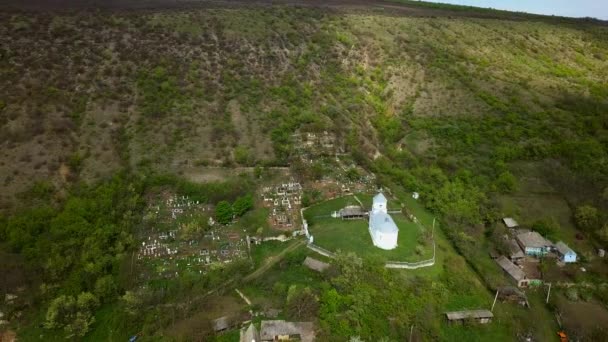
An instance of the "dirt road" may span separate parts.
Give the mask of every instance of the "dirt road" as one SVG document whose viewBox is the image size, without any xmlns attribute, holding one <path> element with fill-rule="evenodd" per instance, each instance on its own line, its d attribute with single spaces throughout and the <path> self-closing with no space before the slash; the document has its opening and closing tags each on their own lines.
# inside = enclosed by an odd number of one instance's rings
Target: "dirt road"
<svg viewBox="0 0 608 342">
<path fill-rule="evenodd" d="M 250 281 L 257 278 L 264 273 L 278 262 L 283 259 L 286 254 L 296 249 L 304 244 L 304 240 L 297 240 L 294 242 L 278 254 L 274 256 L 268 258 L 264 261 L 263 265 L 256 270 L 252 273 L 243 278 L 243 281 Z"/>
</svg>

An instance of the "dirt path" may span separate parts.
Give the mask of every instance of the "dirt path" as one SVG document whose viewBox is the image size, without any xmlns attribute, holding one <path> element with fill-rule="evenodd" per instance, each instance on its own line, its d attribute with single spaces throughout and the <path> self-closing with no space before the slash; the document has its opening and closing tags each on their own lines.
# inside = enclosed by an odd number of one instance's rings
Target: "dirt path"
<svg viewBox="0 0 608 342">
<path fill-rule="evenodd" d="M 262 266 L 242 279 L 244 281 L 250 281 L 262 275 L 278 262 L 288 253 L 296 249 L 300 246 L 304 244 L 304 240 L 296 240 L 278 254 L 270 257 L 265 260 Z M 211 295 L 216 293 L 221 290 L 228 290 L 233 285 L 234 285 L 237 279 L 232 278 L 205 293 L 189 299 L 187 302 L 175 303 L 169 303 L 160 305 L 164 307 L 172 307 L 176 306 L 182 308 L 187 305 L 200 301 Z"/>
<path fill-rule="evenodd" d="M 288 253 L 294 250 L 305 243 L 303 240 L 297 240 L 278 254 L 274 256 L 267 258 L 262 266 L 252 273 L 243 278 L 243 281 L 250 281 L 257 278 L 264 273 L 278 262 Z"/>
</svg>

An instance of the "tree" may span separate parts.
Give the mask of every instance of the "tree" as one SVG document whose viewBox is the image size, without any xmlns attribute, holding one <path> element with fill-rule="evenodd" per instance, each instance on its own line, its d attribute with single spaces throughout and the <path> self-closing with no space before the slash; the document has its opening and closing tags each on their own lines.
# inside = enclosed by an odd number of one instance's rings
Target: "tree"
<svg viewBox="0 0 608 342">
<path fill-rule="evenodd" d="M 510 172 L 506 171 L 501 173 L 498 177 L 496 181 L 496 185 L 498 190 L 504 193 L 509 193 L 515 191 L 517 188 L 517 180 L 514 175 Z"/>
<path fill-rule="evenodd" d="M 143 301 L 141 297 L 138 293 L 131 291 L 127 291 L 121 298 L 125 308 L 125 311 L 130 315 L 134 316 L 139 314 Z"/>
<path fill-rule="evenodd" d="M 225 225 L 228 224 L 232 221 L 233 215 L 233 210 L 231 204 L 226 201 L 220 201 L 217 205 L 215 211 L 217 223 L 218 222 Z"/>
<path fill-rule="evenodd" d="M 290 319 L 311 319 L 316 317 L 319 307 L 318 297 L 313 293 L 311 289 L 307 287 L 302 289 L 300 289 L 295 285 L 290 286 L 287 294 L 286 311 Z"/>
<path fill-rule="evenodd" d="M 84 336 L 89 330 L 90 326 L 94 323 L 95 319 L 93 314 L 99 305 L 98 299 L 92 294 L 88 292 L 82 292 L 77 297 L 61 295 L 52 301 L 47 311 L 46 318 L 45 327 L 49 329 L 59 329 L 63 328 L 66 333 L 68 338 L 75 336 Z"/>
<path fill-rule="evenodd" d="M 598 214 L 598 210 L 594 207 L 590 205 L 579 206 L 576 210 L 575 217 L 576 224 L 582 229 L 591 232 L 597 227 L 599 219 Z"/>
<path fill-rule="evenodd" d="M 600 230 L 599 233 L 600 238 L 606 242 L 608 242 L 608 222 L 606 222 Z"/>
<path fill-rule="evenodd" d="M 106 275 L 96 280 L 94 288 L 94 292 L 97 297 L 102 300 L 102 301 L 106 299 L 111 298 L 115 295 L 117 290 L 116 285 L 112 276 L 110 275 Z"/>
<path fill-rule="evenodd" d="M 554 239 L 556 233 L 560 230 L 560 226 L 558 222 L 552 217 L 535 221 L 532 225 L 532 229 L 542 235 L 550 239 Z"/>
<path fill-rule="evenodd" d="M 235 216 L 239 217 L 243 215 L 248 211 L 252 209 L 254 205 L 253 197 L 250 195 L 246 195 L 241 197 L 240 197 L 234 202 L 232 207 L 233 213 Z"/>
</svg>

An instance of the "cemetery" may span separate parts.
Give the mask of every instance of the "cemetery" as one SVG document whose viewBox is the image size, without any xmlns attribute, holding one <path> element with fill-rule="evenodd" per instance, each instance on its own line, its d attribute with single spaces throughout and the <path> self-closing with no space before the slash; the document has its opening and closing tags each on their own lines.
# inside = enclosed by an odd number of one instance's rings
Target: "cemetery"
<svg viewBox="0 0 608 342">
<path fill-rule="evenodd" d="M 148 207 L 144 215 L 143 224 L 139 235 L 140 243 L 136 258 L 146 271 L 140 275 L 145 280 L 155 278 L 174 278 L 185 272 L 204 274 L 210 269 L 218 268 L 237 259 L 248 258 L 249 250 L 246 235 L 241 229 L 230 225 L 222 226 L 214 221 L 214 206 L 191 200 L 186 196 L 177 196 L 166 191 L 150 198 Z"/>
</svg>

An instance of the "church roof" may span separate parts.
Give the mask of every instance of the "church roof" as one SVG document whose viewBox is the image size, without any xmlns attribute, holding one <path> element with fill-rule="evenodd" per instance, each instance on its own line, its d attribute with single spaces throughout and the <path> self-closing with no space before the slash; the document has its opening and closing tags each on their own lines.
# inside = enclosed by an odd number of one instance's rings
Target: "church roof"
<svg viewBox="0 0 608 342">
<path fill-rule="evenodd" d="M 395 223 L 390 215 L 386 213 L 380 212 L 376 212 L 371 214 L 370 218 L 370 222 L 372 229 L 378 231 L 382 233 L 397 233 L 398 229 Z"/>
<path fill-rule="evenodd" d="M 373 199 L 373 203 L 387 203 L 387 199 L 386 198 L 382 193 L 378 193 Z"/>
</svg>

